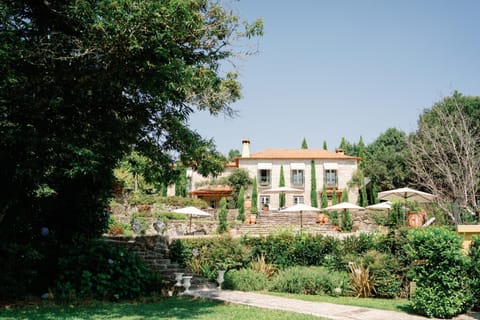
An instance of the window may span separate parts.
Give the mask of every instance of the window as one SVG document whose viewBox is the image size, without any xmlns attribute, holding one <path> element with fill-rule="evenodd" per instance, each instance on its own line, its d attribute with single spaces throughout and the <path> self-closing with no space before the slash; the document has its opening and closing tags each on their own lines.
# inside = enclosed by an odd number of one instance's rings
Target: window
<svg viewBox="0 0 480 320">
<path fill-rule="evenodd" d="M 269 209 L 270 207 L 270 196 L 268 196 L 260 195 L 260 205 L 261 203 L 260 207 L 263 209 L 266 205 Z"/>
<path fill-rule="evenodd" d="M 325 183 L 327 187 L 330 187 L 335 186 L 336 188 L 337 182 L 337 171 L 332 169 L 329 169 L 325 170 Z"/>
<path fill-rule="evenodd" d="M 259 185 L 263 186 L 267 186 L 270 185 L 271 179 L 271 170 L 265 169 L 260 169 L 259 172 Z"/>
<path fill-rule="evenodd" d="M 304 202 L 304 196 L 294 196 L 293 199 L 294 205 L 299 204 L 303 204 Z"/>
<path fill-rule="evenodd" d="M 304 184 L 304 170 L 302 170 L 294 169 L 296 170 L 292 170 L 291 174 L 292 184 L 294 186 L 303 186 Z"/>
</svg>

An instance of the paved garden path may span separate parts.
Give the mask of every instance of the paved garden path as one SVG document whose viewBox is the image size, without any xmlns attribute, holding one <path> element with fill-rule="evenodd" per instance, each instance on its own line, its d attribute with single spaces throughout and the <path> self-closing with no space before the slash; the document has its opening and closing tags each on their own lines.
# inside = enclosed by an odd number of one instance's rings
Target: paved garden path
<svg viewBox="0 0 480 320">
<path fill-rule="evenodd" d="M 203 289 L 201 290 L 192 290 L 189 295 L 197 297 L 219 300 L 231 303 L 246 305 L 263 308 L 301 313 L 317 316 L 334 320 L 425 320 L 430 318 L 398 312 L 351 306 L 320 302 L 311 302 L 294 299 L 247 292 L 225 290 L 209 289 Z M 454 318 L 456 320 L 469 320 L 480 319 L 479 314 L 471 314 L 469 315 L 464 315 Z"/>
</svg>

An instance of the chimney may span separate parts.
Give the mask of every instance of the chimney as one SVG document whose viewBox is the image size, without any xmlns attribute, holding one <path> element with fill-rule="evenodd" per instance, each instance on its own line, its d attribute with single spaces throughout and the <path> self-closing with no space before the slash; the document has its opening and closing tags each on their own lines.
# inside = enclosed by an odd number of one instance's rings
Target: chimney
<svg viewBox="0 0 480 320">
<path fill-rule="evenodd" d="M 241 153 L 242 158 L 249 158 L 250 156 L 250 149 L 249 151 L 250 140 L 248 139 L 243 139 L 242 142 L 242 155 Z"/>
<path fill-rule="evenodd" d="M 334 151 L 338 154 L 343 155 L 345 154 L 344 149 L 338 148 Z"/>
</svg>

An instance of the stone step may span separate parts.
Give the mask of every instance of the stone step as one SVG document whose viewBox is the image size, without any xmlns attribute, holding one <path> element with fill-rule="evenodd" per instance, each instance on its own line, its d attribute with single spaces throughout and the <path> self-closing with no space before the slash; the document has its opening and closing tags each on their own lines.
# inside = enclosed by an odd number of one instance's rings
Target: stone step
<svg viewBox="0 0 480 320">
<path fill-rule="evenodd" d="M 304 232 L 319 233 L 323 233 L 327 234 L 335 231 L 330 223 L 322 224 L 317 223 L 317 213 L 310 212 L 302 213 L 302 217 L 300 219 L 300 213 L 270 212 L 263 212 L 257 216 L 256 224 L 246 224 L 237 226 L 237 233 L 244 235 L 260 235 L 264 236 L 282 229 L 288 229 L 294 231 L 299 231 L 301 223 Z"/>
</svg>

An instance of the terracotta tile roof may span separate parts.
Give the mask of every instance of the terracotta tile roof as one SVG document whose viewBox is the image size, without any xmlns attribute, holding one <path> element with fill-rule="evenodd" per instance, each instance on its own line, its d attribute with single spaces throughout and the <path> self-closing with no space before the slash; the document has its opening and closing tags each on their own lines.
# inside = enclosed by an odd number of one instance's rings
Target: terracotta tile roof
<svg viewBox="0 0 480 320">
<path fill-rule="evenodd" d="M 349 156 L 331 151 L 320 149 L 267 149 L 262 151 L 251 154 L 249 158 L 240 158 L 240 160 L 245 159 L 300 159 L 304 160 L 319 159 L 325 159 L 348 160 L 361 160 L 357 157 Z"/>
<path fill-rule="evenodd" d="M 195 191 L 190 192 L 190 194 L 195 195 L 230 195 L 233 189 L 231 186 L 211 186 L 203 188 L 202 188 L 194 190 Z"/>
</svg>

